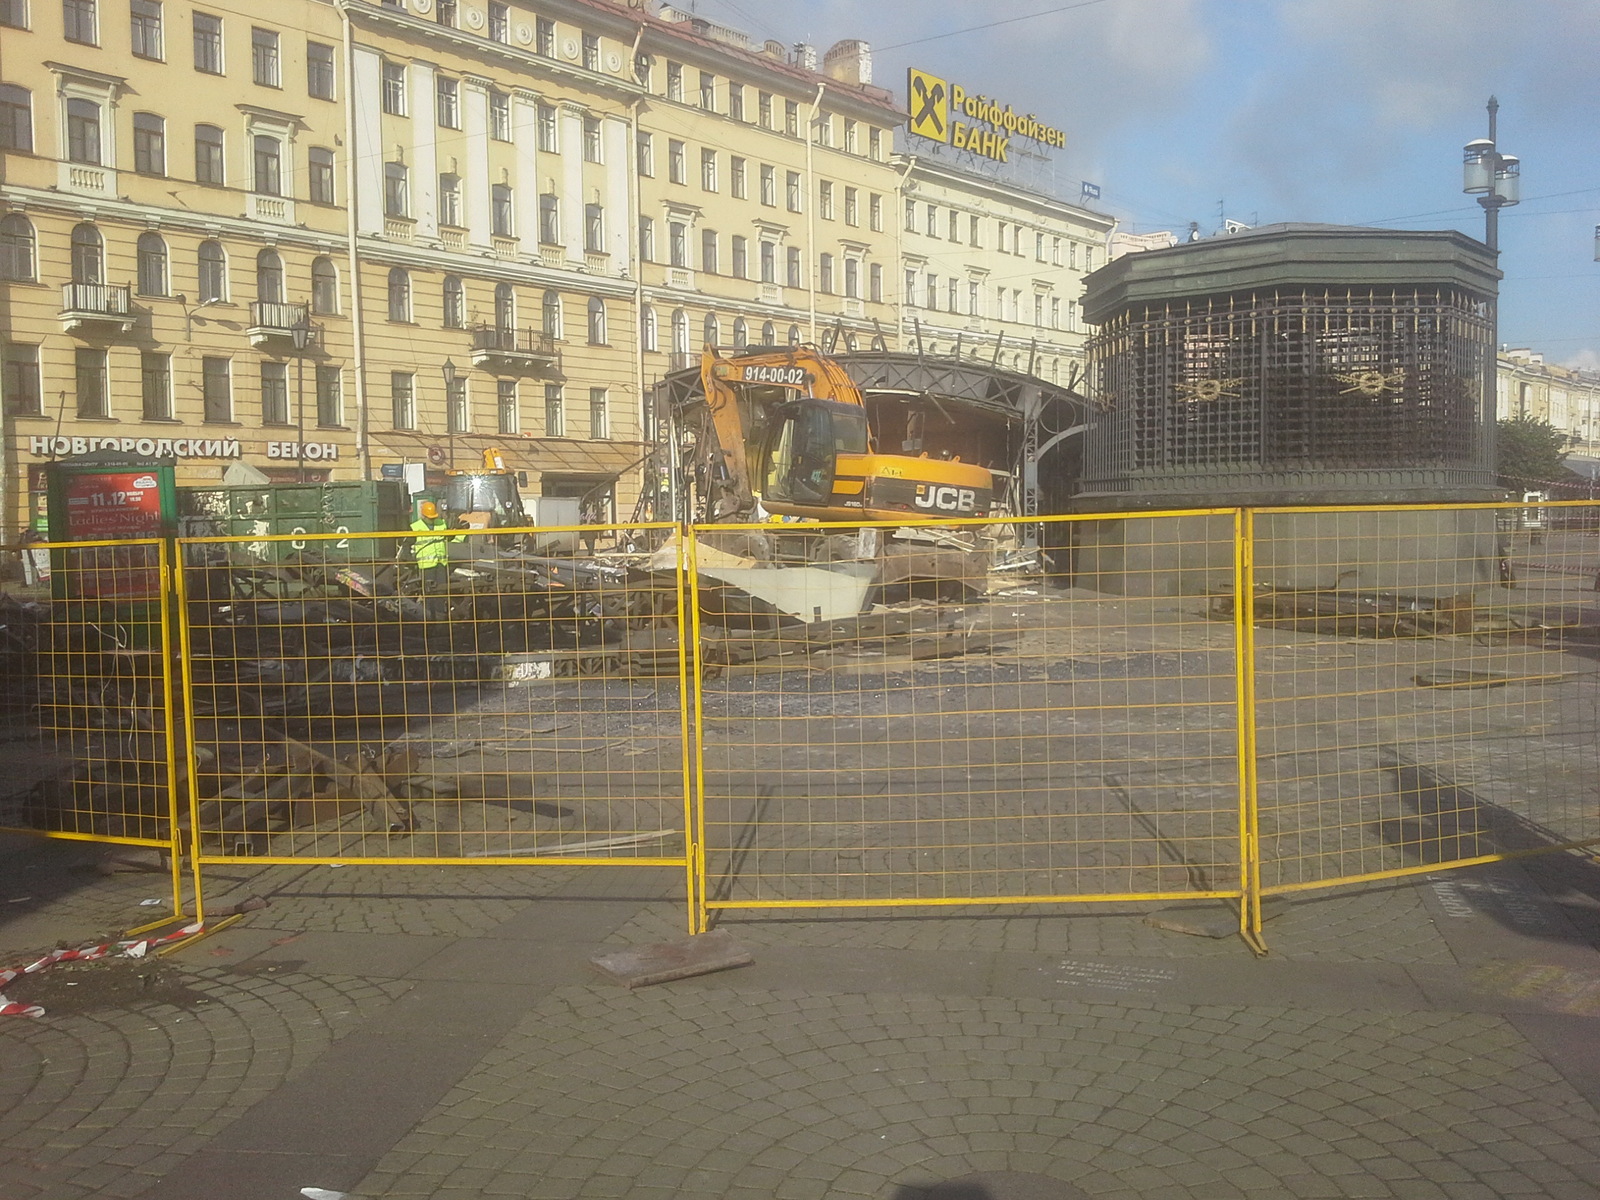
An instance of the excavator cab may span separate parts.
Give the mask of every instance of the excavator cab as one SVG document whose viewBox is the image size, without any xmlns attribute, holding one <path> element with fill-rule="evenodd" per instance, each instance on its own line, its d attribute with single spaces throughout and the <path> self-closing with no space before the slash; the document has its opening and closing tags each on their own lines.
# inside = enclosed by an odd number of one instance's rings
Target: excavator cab
<svg viewBox="0 0 1600 1200">
<path fill-rule="evenodd" d="M 776 504 L 825 507 L 833 504 L 839 454 L 864 455 L 869 449 L 866 411 L 859 406 L 808 397 L 783 404 L 774 412 L 762 452 L 761 472 L 763 500 Z"/>
</svg>

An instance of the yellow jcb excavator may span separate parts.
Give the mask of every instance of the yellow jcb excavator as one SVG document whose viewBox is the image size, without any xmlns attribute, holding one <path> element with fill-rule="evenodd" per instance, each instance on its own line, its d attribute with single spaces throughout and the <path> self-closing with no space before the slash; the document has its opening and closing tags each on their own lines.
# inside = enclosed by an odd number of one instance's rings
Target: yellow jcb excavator
<svg viewBox="0 0 1600 1200">
<path fill-rule="evenodd" d="M 723 358 L 709 345 L 702 354 L 701 381 L 725 468 L 711 482 L 710 516 L 719 522 L 753 520 L 757 502 L 770 513 L 829 521 L 903 520 L 909 517 L 988 517 L 993 502 L 994 482 L 990 469 L 958 459 L 879 453 L 861 392 L 839 363 L 811 347 L 769 348 Z"/>
</svg>

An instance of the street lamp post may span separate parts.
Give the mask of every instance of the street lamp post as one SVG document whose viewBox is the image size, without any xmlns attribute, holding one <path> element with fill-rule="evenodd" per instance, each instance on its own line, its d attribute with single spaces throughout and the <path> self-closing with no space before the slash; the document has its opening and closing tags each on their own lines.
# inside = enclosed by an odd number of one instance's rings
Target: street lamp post
<svg viewBox="0 0 1600 1200">
<path fill-rule="evenodd" d="M 453 361 L 447 358 L 442 368 L 442 372 L 445 385 L 446 417 L 448 444 L 448 469 L 454 469 L 454 438 L 456 430 L 456 424 L 454 408 L 454 398 L 457 379 L 457 369 Z"/>
<path fill-rule="evenodd" d="M 1517 204 L 1520 199 L 1520 159 L 1500 153 L 1496 143 L 1498 102 L 1492 95 L 1487 102 L 1488 137 L 1470 142 L 1464 147 L 1463 174 L 1463 192 L 1475 196 L 1485 212 L 1485 244 L 1498 261 L 1499 209 Z M 1489 302 L 1490 341 L 1487 368 L 1483 385 L 1482 416 L 1486 460 L 1493 470 L 1496 464 L 1495 441 L 1497 411 L 1498 339 L 1498 296 Z"/>
<path fill-rule="evenodd" d="M 301 484 L 306 482 L 305 450 L 304 433 L 305 426 L 304 415 L 303 368 L 305 353 L 311 341 L 312 329 L 308 317 L 304 316 L 290 328 L 297 359 L 297 456 Z"/>
</svg>

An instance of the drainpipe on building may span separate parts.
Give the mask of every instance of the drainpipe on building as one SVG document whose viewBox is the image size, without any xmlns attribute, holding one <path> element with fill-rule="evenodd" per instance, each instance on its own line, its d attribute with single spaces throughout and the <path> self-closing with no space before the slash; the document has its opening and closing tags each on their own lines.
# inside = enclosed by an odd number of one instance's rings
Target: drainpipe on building
<svg viewBox="0 0 1600 1200">
<path fill-rule="evenodd" d="M 358 205 L 358 165 L 356 161 L 355 108 L 355 66 L 352 23 L 348 7 L 349 0 L 334 0 L 341 18 L 345 67 L 344 104 L 347 230 L 347 272 L 349 276 L 352 331 L 352 346 L 357 414 L 358 451 L 363 481 L 373 479 L 370 444 L 363 303 L 357 233 Z"/>
<path fill-rule="evenodd" d="M 815 128 L 825 85 L 819 81 L 810 109 L 804 132 L 806 149 L 806 180 L 807 194 L 803 199 L 807 220 L 807 259 L 805 270 L 809 308 L 809 342 L 814 345 L 818 343 L 816 291 L 815 213 L 817 202 L 817 189 L 814 171 Z"/>
</svg>

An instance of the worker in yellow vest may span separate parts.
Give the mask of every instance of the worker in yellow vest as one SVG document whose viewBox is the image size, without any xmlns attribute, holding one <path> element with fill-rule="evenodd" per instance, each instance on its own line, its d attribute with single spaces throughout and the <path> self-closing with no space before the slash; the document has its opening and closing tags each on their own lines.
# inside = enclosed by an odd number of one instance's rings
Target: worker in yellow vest
<svg viewBox="0 0 1600 1200">
<path fill-rule="evenodd" d="M 428 499 L 420 504 L 418 517 L 409 527 L 420 535 L 413 540 L 413 555 L 421 573 L 423 590 L 428 591 L 443 590 L 448 580 L 449 544 L 465 540 L 464 532 L 451 535 L 441 533 L 448 528 L 436 502 Z"/>
</svg>

